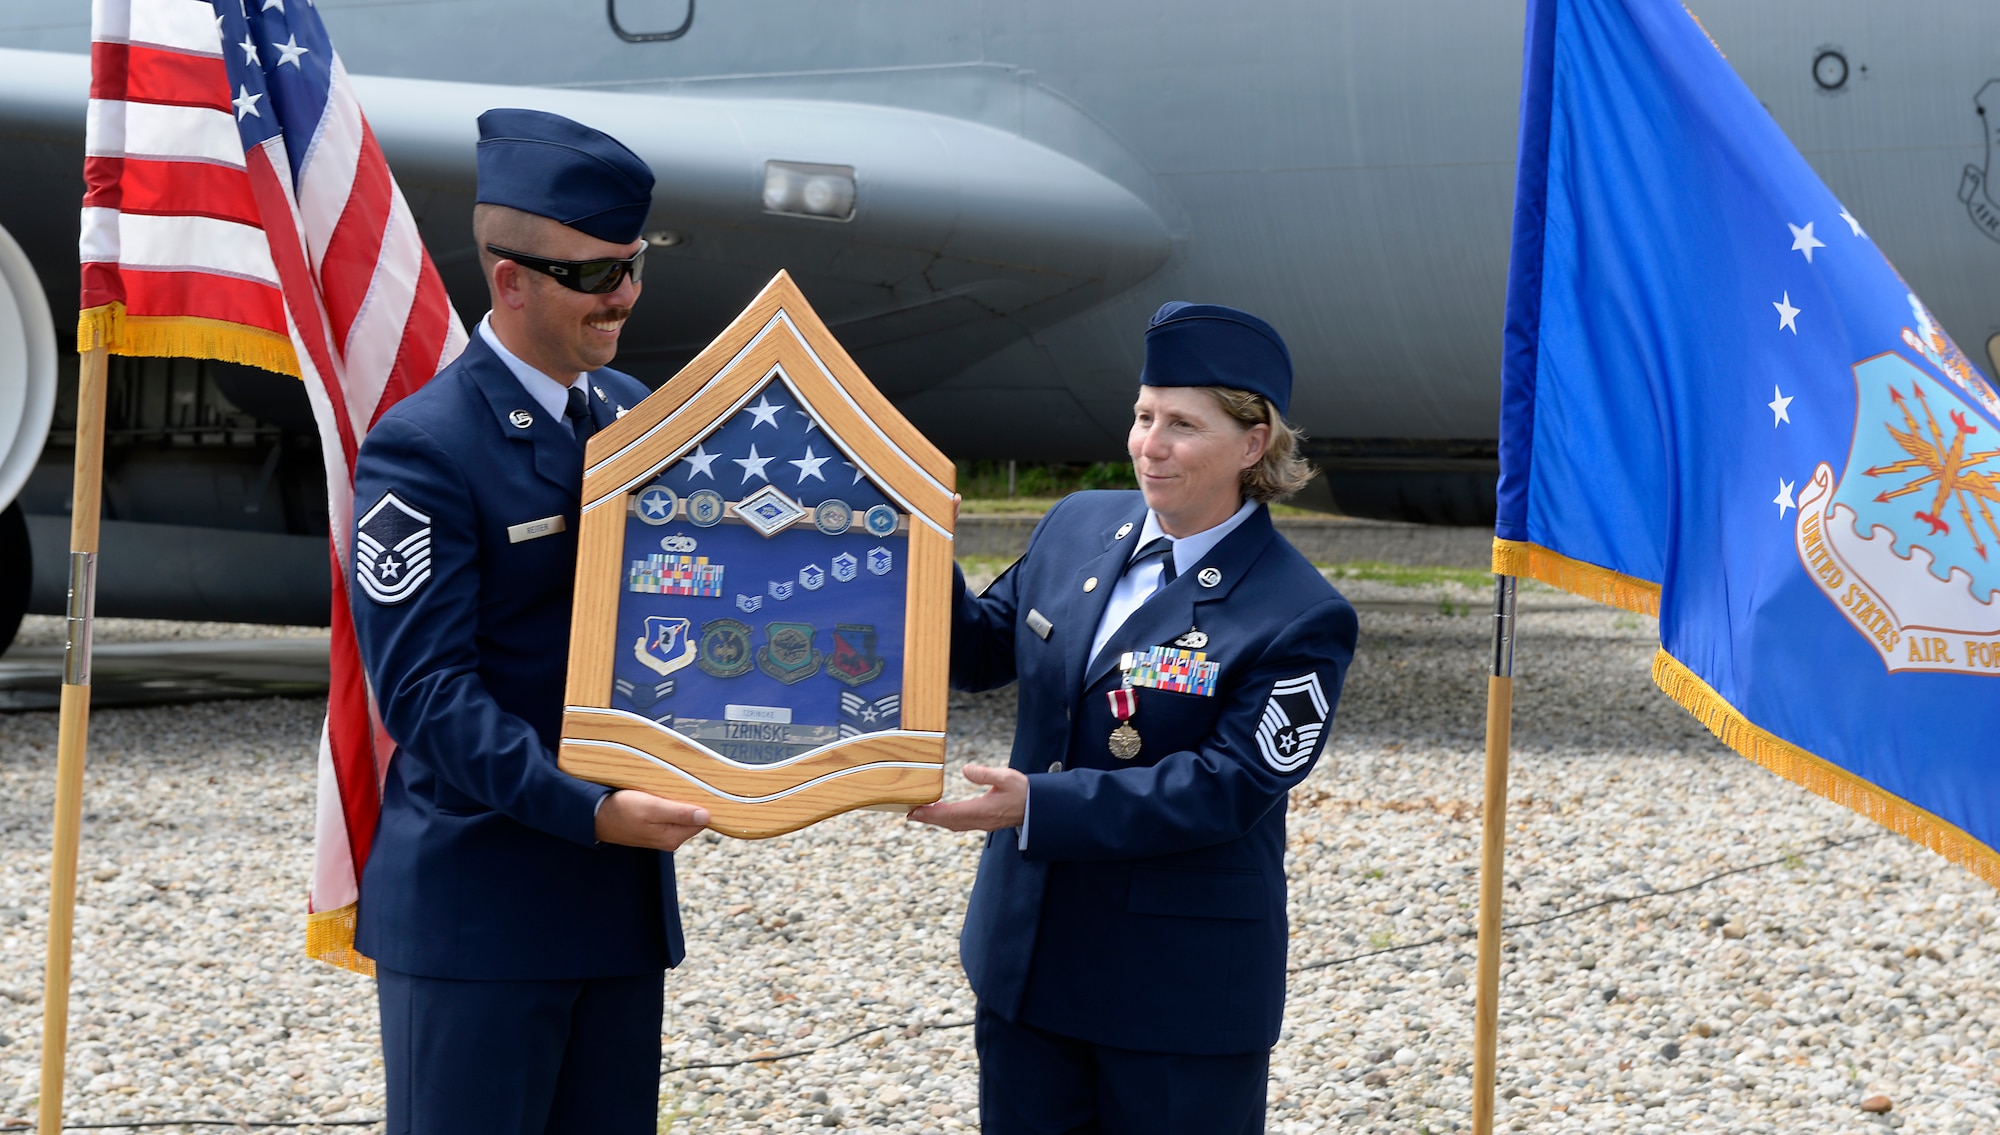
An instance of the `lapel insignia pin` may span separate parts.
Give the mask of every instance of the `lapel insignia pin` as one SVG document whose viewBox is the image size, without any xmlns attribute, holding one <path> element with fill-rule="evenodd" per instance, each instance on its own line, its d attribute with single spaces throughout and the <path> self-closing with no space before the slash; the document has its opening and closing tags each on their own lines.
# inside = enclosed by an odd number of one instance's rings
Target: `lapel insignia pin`
<svg viewBox="0 0 2000 1135">
<path fill-rule="evenodd" d="M 1083 591 L 1087 593 L 1094 591 L 1097 585 L 1098 581 L 1097 577 L 1090 577 L 1083 583 Z"/>
<path fill-rule="evenodd" d="M 1210 567 L 1202 570 L 1198 575 L 1198 582 L 1205 588 L 1213 588 L 1219 585 L 1222 579 L 1222 574 L 1218 568 Z"/>
<path fill-rule="evenodd" d="M 1115 539 L 1121 540 L 1127 536 L 1133 528 L 1132 522 L 1125 522 L 1115 533 Z"/>
<path fill-rule="evenodd" d="M 510 423 L 517 428 L 526 429 L 533 424 L 534 418 L 529 412 L 523 409 L 514 409 L 508 416 Z"/>
</svg>

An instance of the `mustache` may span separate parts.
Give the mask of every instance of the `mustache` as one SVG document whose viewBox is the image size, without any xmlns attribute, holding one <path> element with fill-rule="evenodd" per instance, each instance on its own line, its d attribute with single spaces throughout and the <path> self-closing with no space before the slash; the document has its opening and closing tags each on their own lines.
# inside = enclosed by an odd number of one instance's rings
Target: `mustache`
<svg viewBox="0 0 2000 1135">
<path fill-rule="evenodd" d="M 588 321 L 609 321 L 613 320 L 622 321 L 629 318 L 633 310 L 630 304 L 600 309 L 591 313 L 587 318 Z"/>
</svg>

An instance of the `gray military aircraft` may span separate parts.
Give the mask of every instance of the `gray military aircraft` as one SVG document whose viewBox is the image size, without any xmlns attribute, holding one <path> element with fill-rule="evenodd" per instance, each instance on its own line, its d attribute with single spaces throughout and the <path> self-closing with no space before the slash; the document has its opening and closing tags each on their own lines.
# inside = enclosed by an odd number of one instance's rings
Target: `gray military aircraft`
<svg viewBox="0 0 2000 1135">
<path fill-rule="evenodd" d="M 1119 455 L 1148 314 L 1169 298 L 1231 303 L 1263 314 L 1285 334 L 1298 362 L 1294 414 L 1326 474 L 1312 503 L 1358 515 L 1461 524 L 1489 520 L 1521 53 L 1522 5 L 1481 0 L 1240 0 L 1236 3 L 923 0 L 605 0 L 317 0 L 459 311 L 471 322 L 485 305 L 469 229 L 476 113 L 500 105 L 540 107 L 591 122 L 626 141 L 658 171 L 646 296 L 626 330 L 619 365 L 657 384 L 708 340 L 780 266 L 790 270 L 864 368 L 924 431 L 955 457 L 1071 461 Z M 1695 5 L 1741 75 L 1964 347 L 2000 349 L 2000 199 L 1988 177 L 2000 103 L 2000 6 L 1948 0 L 1916 7 L 1860 0 Z M 325 618 L 324 489 L 306 402 L 295 382 L 215 363 L 115 360 L 100 613 L 309 622 Z M 0 611 L 59 609 L 70 456 L 63 403 L 76 373 L 68 337 L 87 86 L 87 5 L 0 8 L 0 374 L 0 503 L 19 497 L 0 519 Z"/>
</svg>

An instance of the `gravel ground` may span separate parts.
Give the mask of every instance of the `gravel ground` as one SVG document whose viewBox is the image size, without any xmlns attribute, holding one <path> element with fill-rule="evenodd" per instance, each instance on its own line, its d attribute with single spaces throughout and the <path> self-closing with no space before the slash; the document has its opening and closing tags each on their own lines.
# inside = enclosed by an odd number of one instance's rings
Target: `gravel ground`
<svg viewBox="0 0 2000 1135">
<path fill-rule="evenodd" d="M 1503 979 L 1500 1125 L 1539 1132 L 1798 1131 L 1990 1131 L 2000 1127 L 2000 1002 L 1987 969 L 2000 948 L 1992 891 L 1966 873 L 1729 753 L 1650 686 L 1651 621 L 1533 590 L 1523 600 L 1510 823 L 1508 918 L 1539 923 L 1512 932 Z M 267 701 L 99 712 L 92 723 L 71 1057 L 70 1122 L 145 1118 L 370 1119 L 382 1110 L 371 983 L 300 956 L 319 706 Z M 1342 582 L 1363 607 L 1363 646 L 1341 705 L 1331 754 L 1292 799 L 1293 982 L 1285 1032 L 1273 1057 L 1271 1131 L 1461 1132 L 1469 1129 L 1473 943 L 1487 624 L 1476 591 Z M 917 1134 L 976 1130 L 976 1067 L 954 941 L 979 841 L 856 813 L 777 840 L 749 843 L 704 836 L 680 857 L 691 955 L 669 978 L 661 1131 L 683 1132 L 870 1126 Z M 33 1114 L 55 715 L 0 715 L 0 1117 Z M 1014 699 L 1005 692 L 952 701 L 953 762 L 1004 758 Z M 699 1067 L 803 1050 L 812 1055 L 729 1067 Z M 1885 1116 L 1858 1107 L 1877 1093 L 1894 1102 Z M 1765 865 L 1674 894 L 1726 870 Z"/>
</svg>

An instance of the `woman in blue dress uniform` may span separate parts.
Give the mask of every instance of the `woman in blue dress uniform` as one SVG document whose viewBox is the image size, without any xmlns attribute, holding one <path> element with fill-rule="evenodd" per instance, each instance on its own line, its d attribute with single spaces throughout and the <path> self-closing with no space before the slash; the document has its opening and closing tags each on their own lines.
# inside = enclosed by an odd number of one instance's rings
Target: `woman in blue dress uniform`
<svg viewBox="0 0 2000 1135">
<path fill-rule="evenodd" d="M 1141 491 L 1074 493 L 1038 525 L 1025 556 L 978 598 L 957 579 L 951 665 L 954 685 L 976 691 L 1019 681 L 1018 728 L 1008 768 L 966 767 L 983 796 L 916 809 L 910 818 L 957 830 L 989 831 L 961 940 L 961 956 L 976 997 L 982 1128 L 987 1134 L 1230 1135 L 1263 1131 L 1269 1052 L 1281 1029 L 1287 941 L 1284 817 L 1287 792 L 1308 775 L 1322 749 L 1358 633 L 1354 610 L 1272 526 L 1266 504 L 1300 489 L 1310 473 L 1284 420 L 1292 381 L 1290 356 L 1277 332 L 1256 317 L 1223 306 L 1168 303 L 1153 317 L 1128 446 Z"/>
</svg>

